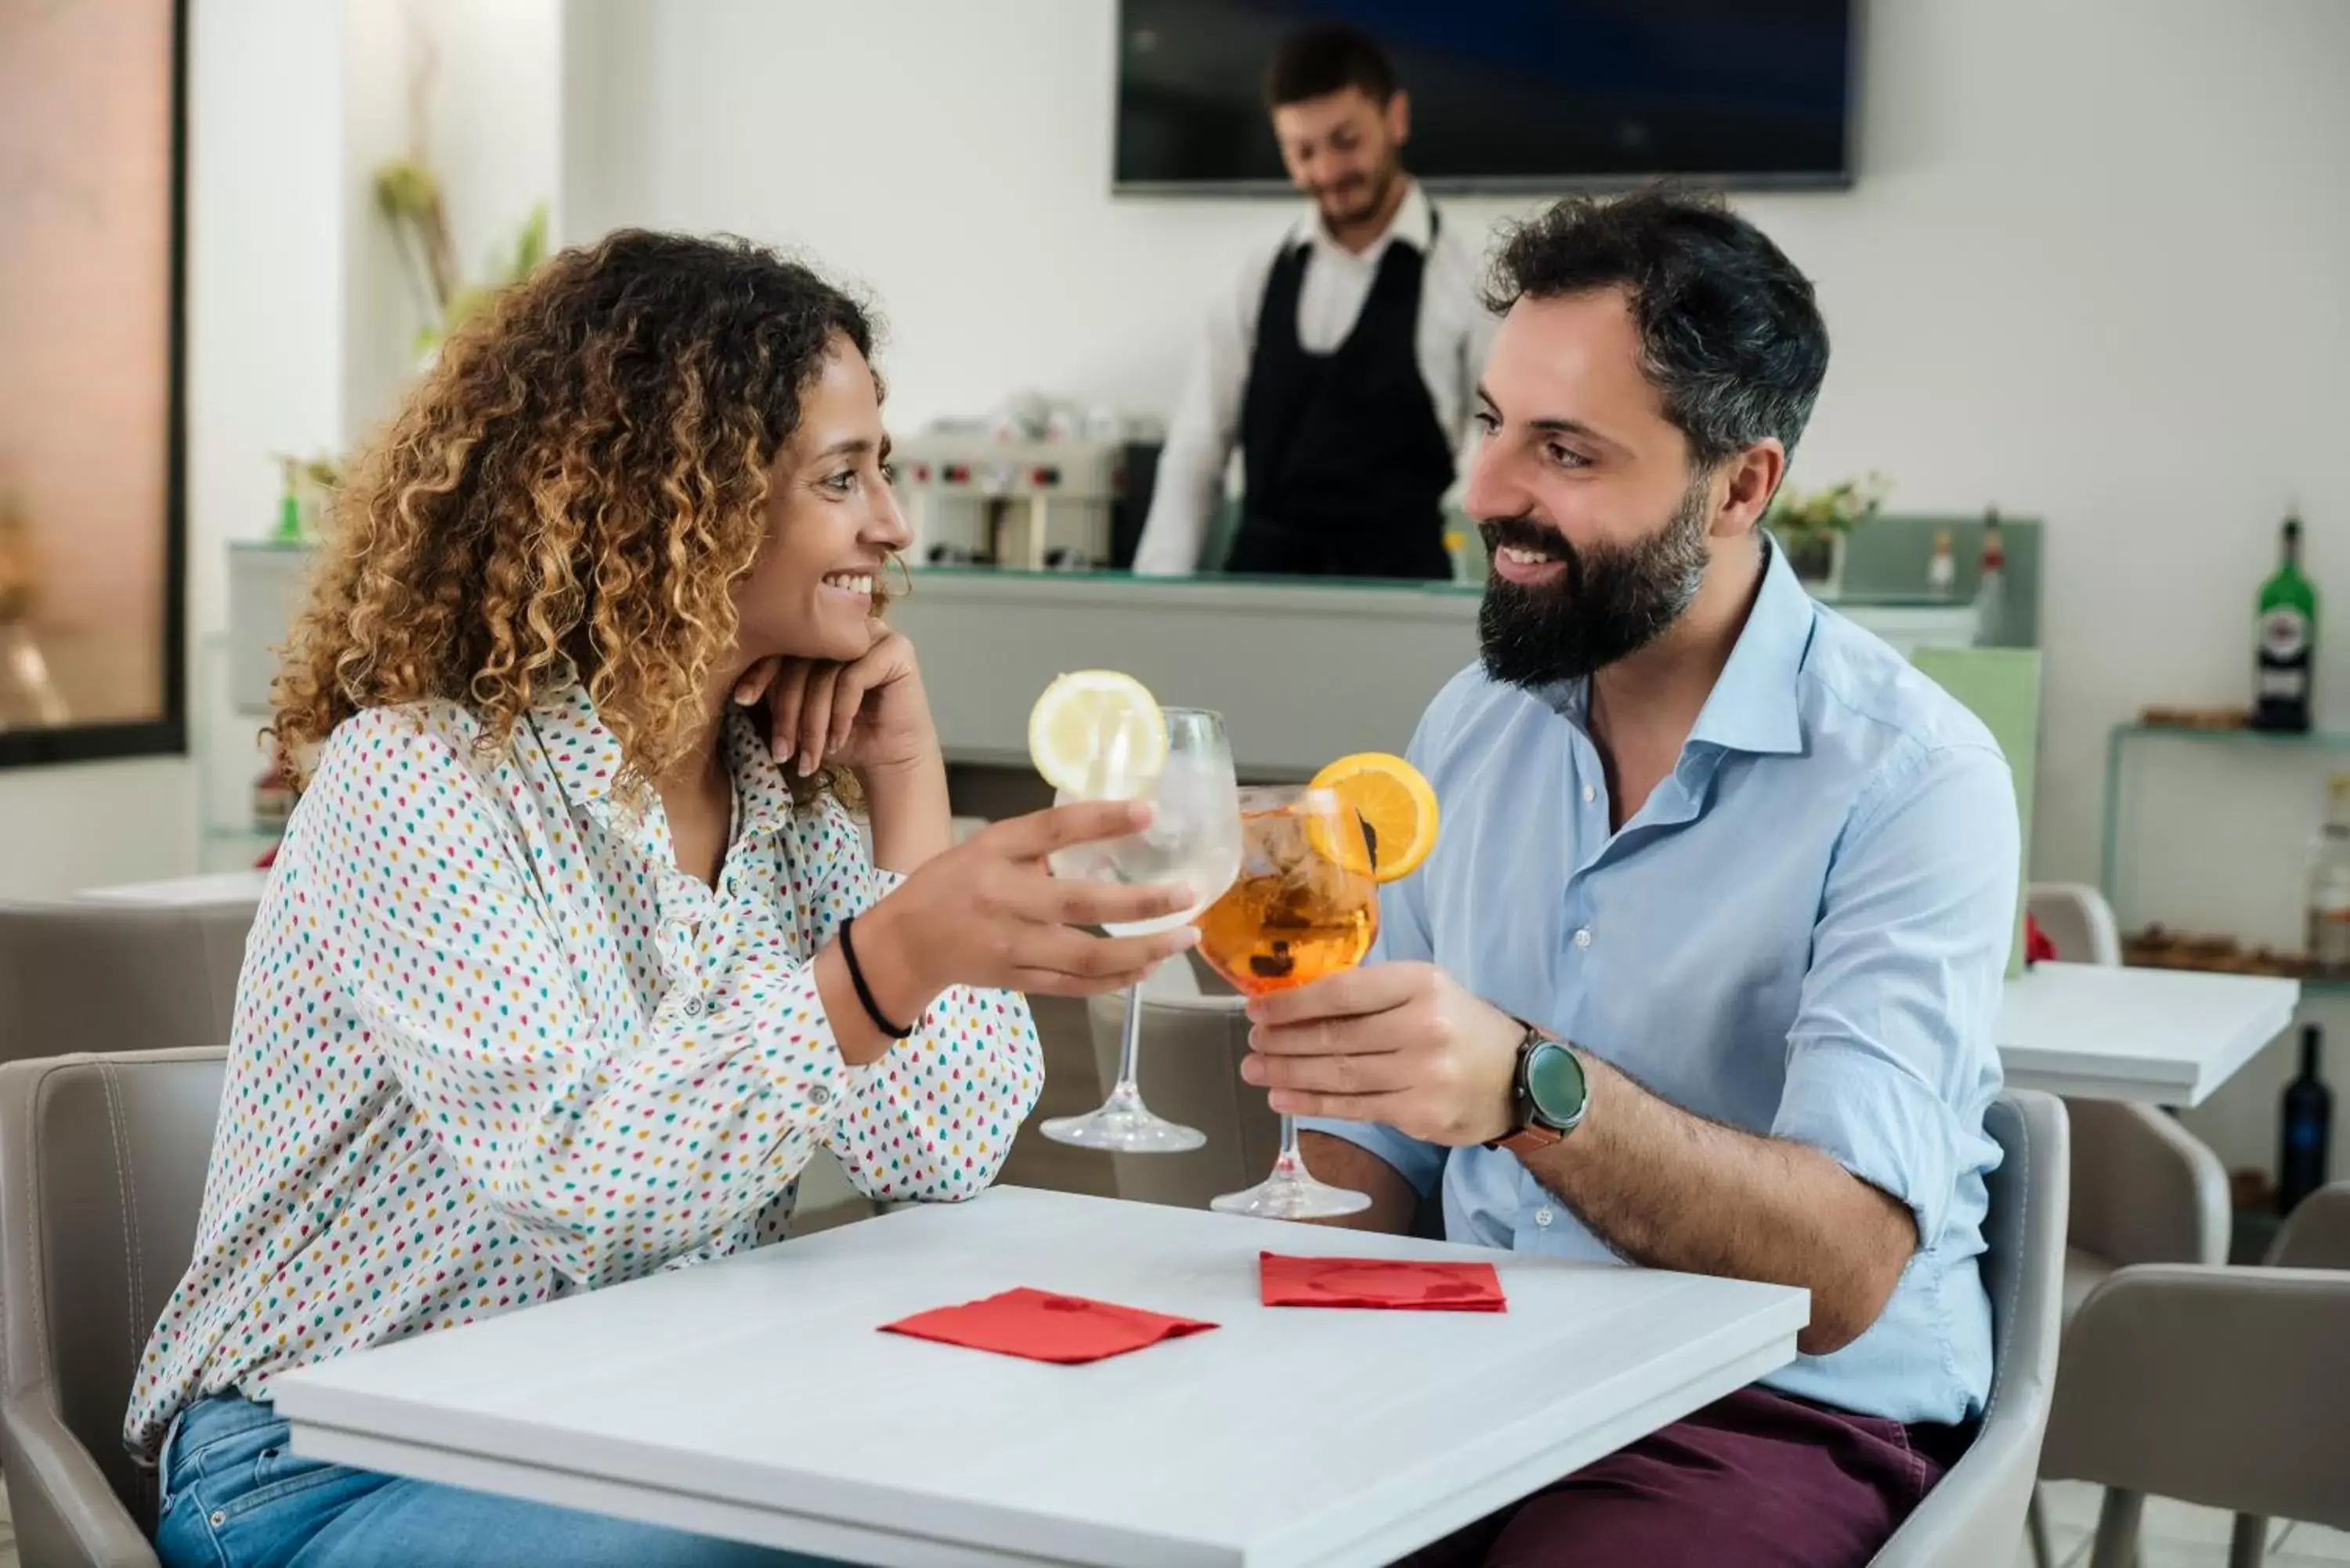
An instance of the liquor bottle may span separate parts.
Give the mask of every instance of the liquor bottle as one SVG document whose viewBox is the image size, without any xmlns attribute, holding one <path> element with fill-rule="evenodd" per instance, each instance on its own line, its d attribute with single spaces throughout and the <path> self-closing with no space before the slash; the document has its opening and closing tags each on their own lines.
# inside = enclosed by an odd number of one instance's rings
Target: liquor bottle
<svg viewBox="0 0 2350 1568">
<path fill-rule="evenodd" d="M 2350 980 L 2350 773 L 2335 774 L 2330 783 L 2327 817 L 2312 850 L 2308 885 L 2306 940 L 2309 969 L 2314 977 L 2333 980 Z"/>
<path fill-rule="evenodd" d="M 2326 1183 L 2333 1096 L 2320 1075 L 2321 1032 L 2314 1024 L 2303 1030 L 2300 1072 L 2286 1086 L 2282 1100 L 2277 1207 L 2280 1214 L 2289 1213 L 2299 1201 Z"/>
<path fill-rule="evenodd" d="M 1950 532 L 1945 528 L 1935 535 L 1928 571 L 1928 584 L 1929 592 L 1933 597 L 1946 598 L 1952 595 L 1955 580 L 1955 566 Z"/>
<path fill-rule="evenodd" d="M 2004 547 L 1995 508 L 1985 513 L 1980 563 L 1980 575 L 1973 603 L 1975 647 L 2000 646 L 2004 628 L 2003 584 Z"/>
<path fill-rule="evenodd" d="M 2298 517 L 2288 517 L 2282 526 L 2282 560 L 2279 567 L 2261 587 L 2258 599 L 2257 696 L 2252 721 L 2257 729 L 2305 732 L 2311 726 L 2313 674 L 2317 631 L 2317 595 L 2300 566 L 2302 529 Z"/>
<path fill-rule="evenodd" d="M 254 832 L 264 836 L 282 834 L 286 829 L 296 801 L 296 793 L 274 747 L 270 758 L 254 783 L 252 808 Z"/>
<path fill-rule="evenodd" d="M 284 456 L 281 460 L 282 485 L 277 521 L 272 542 L 282 545 L 299 545 L 304 539 L 300 495 L 299 465 L 296 459 Z"/>
</svg>

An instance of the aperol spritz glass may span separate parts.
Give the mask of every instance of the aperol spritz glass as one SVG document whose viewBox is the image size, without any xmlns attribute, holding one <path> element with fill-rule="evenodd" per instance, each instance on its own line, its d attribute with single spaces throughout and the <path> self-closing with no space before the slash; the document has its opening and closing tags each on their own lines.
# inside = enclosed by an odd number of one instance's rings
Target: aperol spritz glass
<svg viewBox="0 0 2350 1568">
<path fill-rule="evenodd" d="M 1246 995 L 1257 996 L 1298 987 L 1357 966 L 1372 948 L 1379 923 L 1370 840 L 1356 810 L 1331 790 L 1294 787 L 1240 791 L 1243 852 L 1240 872 L 1224 895 L 1199 917 L 1201 955 L 1223 979 Z M 1254 1188 L 1214 1199 L 1211 1206 L 1219 1211 L 1286 1220 L 1336 1218 L 1368 1208 L 1368 1196 L 1317 1181 L 1304 1166 L 1295 1116 L 1281 1117 L 1281 1147 L 1272 1174 Z"/>
</svg>

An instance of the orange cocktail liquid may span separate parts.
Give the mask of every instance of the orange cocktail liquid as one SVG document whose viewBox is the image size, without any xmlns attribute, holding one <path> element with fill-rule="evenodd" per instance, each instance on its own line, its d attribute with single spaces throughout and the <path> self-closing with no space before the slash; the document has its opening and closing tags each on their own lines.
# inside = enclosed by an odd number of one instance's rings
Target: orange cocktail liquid
<svg viewBox="0 0 2350 1568">
<path fill-rule="evenodd" d="M 1378 933 L 1377 889 L 1367 877 L 1317 858 L 1279 874 L 1243 875 L 1199 919 L 1201 954 L 1216 971 L 1243 994 L 1257 995 L 1295 988 L 1358 965 L 1369 950 Z"/>
</svg>

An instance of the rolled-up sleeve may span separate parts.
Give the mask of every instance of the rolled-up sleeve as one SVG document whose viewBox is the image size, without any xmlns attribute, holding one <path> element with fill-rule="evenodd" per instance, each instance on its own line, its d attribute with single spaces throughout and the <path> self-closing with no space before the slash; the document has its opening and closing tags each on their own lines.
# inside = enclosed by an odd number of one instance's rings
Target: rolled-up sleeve
<svg viewBox="0 0 2350 1568">
<path fill-rule="evenodd" d="M 773 945 L 754 945 L 706 977 L 727 999 L 720 1008 L 698 986 L 671 985 L 646 1014 L 589 1002 L 545 885 L 508 831 L 490 787 L 448 740 L 396 719 L 369 715 L 338 729 L 303 806 L 298 918 L 317 929 L 318 961 L 331 965 L 355 1021 L 468 1182 L 535 1252 L 568 1278 L 590 1287 L 643 1275 L 741 1224 L 785 1192 L 820 1145 L 834 1149 L 859 1189 L 882 1198 L 966 1198 L 992 1180 L 1041 1083 L 1035 1033 L 1021 999 L 999 993 L 950 991 L 930 1008 L 918 1033 L 868 1065 L 842 1059 L 808 958 Z M 827 806 L 822 855 L 793 857 L 796 891 L 822 906 L 824 934 L 879 895 L 875 874 L 839 808 Z"/>
<path fill-rule="evenodd" d="M 585 1004 L 544 889 L 505 830 L 492 792 L 449 740 L 376 710 L 337 729 L 300 813 L 296 918 L 317 931 L 314 961 L 332 966 L 354 1020 L 469 1184 L 535 1252 L 568 1278 L 589 1287 L 642 1275 L 757 1211 L 788 1185 L 826 1123 L 843 1067 L 806 963 L 775 962 L 737 1016 L 712 1020 L 683 992 L 665 996 L 649 1017 L 621 1018 Z"/>
<path fill-rule="evenodd" d="M 1228 463 L 1236 444 L 1254 335 L 1254 310 L 1272 265 L 1270 255 L 1244 268 L 1239 285 L 1217 297 L 1206 319 L 1203 341 L 1178 400 L 1159 462 L 1151 504 L 1132 564 L 1140 576 L 1188 576 L 1221 566 L 1202 559 L 1223 494 Z"/>
<path fill-rule="evenodd" d="M 1962 1176 L 1995 1164 L 1997 1150 L 1981 1127 L 1982 1111 L 2001 1083 L 1994 1030 L 2014 925 L 2020 866 L 2018 817 L 2008 765 L 1991 747 L 1960 744 L 1908 756 L 1860 804 L 1827 877 L 1799 1009 L 1788 1040 L 1784 1091 L 1772 1127 L 1773 1135 L 1814 1147 L 1912 1210 L 1922 1247 L 1931 1247 L 1945 1227 Z"/>
<path fill-rule="evenodd" d="M 994 1179 L 1010 1151 L 1014 1132 L 1038 1102 L 1044 1079 L 1041 1047 L 1028 1002 L 1016 992 L 954 986 L 937 998 L 917 1023 L 913 1033 L 868 1067 L 855 1070 L 839 1113 L 822 1128 L 823 1140 L 858 1192 L 880 1200 L 961 1200 L 978 1195 Z M 905 882 L 902 876 L 876 867 L 847 814 L 828 799 L 802 841 L 802 895 L 815 898 L 815 944 L 830 941 L 843 919 L 864 912 Z"/>
</svg>

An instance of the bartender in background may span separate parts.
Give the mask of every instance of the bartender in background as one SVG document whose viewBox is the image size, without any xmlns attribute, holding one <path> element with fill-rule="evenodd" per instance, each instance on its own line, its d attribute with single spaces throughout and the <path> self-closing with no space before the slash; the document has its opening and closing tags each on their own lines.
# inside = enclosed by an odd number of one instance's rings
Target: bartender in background
<svg viewBox="0 0 2350 1568">
<path fill-rule="evenodd" d="M 1447 224 L 1401 164 L 1410 108 L 1378 46 L 1355 29 L 1325 26 L 1286 39 L 1266 74 L 1265 97 L 1288 174 L 1312 205 L 1273 248 L 1254 257 L 1210 315 L 1204 348 L 1171 423 L 1134 570 L 1154 576 L 1197 571 L 1235 441 L 1242 451 L 1245 494 L 1242 522 L 1223 566 L 1227 572 L 1433 579 L 1451 576 L 1440 513 L 1495 323 L 1480 301 L 1480 255 L 1468 236 Z"/>
</svg>

